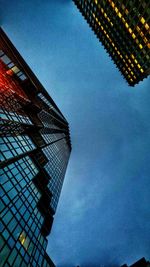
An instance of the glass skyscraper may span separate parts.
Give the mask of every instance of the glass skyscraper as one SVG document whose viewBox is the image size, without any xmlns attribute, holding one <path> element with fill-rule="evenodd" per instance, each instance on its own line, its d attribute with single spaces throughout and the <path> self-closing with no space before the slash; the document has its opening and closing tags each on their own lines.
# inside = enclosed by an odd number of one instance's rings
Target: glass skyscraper
<svg viewBox="0 0 150 267">
<path fill-rule="evenodd" d="M 71 146 L 68 123 L 54 102 L 5 34 L 0 27 L 0 97 L 1 135 L 0 144 L 1 148 L 0 169 L 0 188 L 1 197 L 0 202 L 1 216 L 0 229 L 1 227 L 0 244 L 0 266 L 23 266 L 38 266 L 51 267 L 55 266 L 49 257 L 46 252 L 47 242 L 47 237 L 50 233 L 62 186 L 71 150 Z"/>
<path fill-rule="evenodd" d="M 150 0 L 129 0 L 125 1 L 121 0 L 73 0 L 92 29 L 105 48 L 124 77 L 129 85 L 133 86 L 147 77 L 150 73 Z"/>
</svg>

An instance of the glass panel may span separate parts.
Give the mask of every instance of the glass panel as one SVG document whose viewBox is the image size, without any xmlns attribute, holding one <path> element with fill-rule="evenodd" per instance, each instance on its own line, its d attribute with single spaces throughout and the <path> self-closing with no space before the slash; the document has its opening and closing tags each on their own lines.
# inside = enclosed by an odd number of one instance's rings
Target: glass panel
<svg viewBox="0 0 150 267">
<path fill-rule="evenodd" d="M 14 73 L 18 73 L 20 71 L 18 67 L 16 66 L 15 66 L 12 68 L 11 69 Z"/>
<path fill-rule="evenodd" d="M 17 248 L 14 248 L 11 253 L 8 259 L 9 264 L 11 264 L 12 265 L 18 253 L 16 249 Z"/>
<path fill-rule="evenodd" d="M 2 61 L 6 64 L 8 64 L 11 60 L 7 57 L 9 56 L 3 55 L 1 58 Z"/>
<path fill-rule="evenodd" d="M 1 265 L 2 267 L 4 263 L 8 256 L 10 252 L 10 248 L 5 244 L 5 245 L 1 252 Z"/>
<path fill-rule="evenodd" d="M 20 243 L 22 244 L 25 249 L 27 249 L 29 245 L 30 240 L 29 239 L 25 232 L 24 231 L 20 234 L 19 239 Z"/>
</svg>

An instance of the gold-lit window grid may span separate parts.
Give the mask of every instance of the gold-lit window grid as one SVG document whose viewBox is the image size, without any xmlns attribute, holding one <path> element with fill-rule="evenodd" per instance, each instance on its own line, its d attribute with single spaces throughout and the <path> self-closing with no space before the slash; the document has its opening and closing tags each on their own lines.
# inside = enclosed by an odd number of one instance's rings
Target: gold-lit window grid
<svg viewBox="0 0 150 267">
<path fill-rule="evenodd" d="M 103 7 L 100 6 L 100 3 L 99 5 L 97 0 L 95 0 L 95 3 L 105 18 L 106 20 L 107 18 L 107 20 L 110 24 L 113 28 L 113 23 L 103 8 Z"/>
<path fill-rule="evenodd" d="M 146 30 L 150 32 L 150 26 L 146 21 L 144 17 L 142 17 L 141 16 L 140 21 L 144 26 Z"/>
<path fill-rule="evenodd" d="M 107 15 L 105 11 L 100 5 L 101 4 L 96 5 L 100 8 L 99 9 L 104 16 L 106 19 L 107 17 L 107 19 L 110 23 L 112 27 L 113 25 L 113 23 Z M 99 2 L 97 1 L 95 1 L 94 0 L 95 4 Z M 96 18 L 97 23 L 98 21 L 98 19 Z M 128 26 L 128 24 L 126 23 L 127 28 Z M 118 11 L 118 9 L 115 10 Z M 134 38 L 134 35 L 133 36 Z"/>
<path fill-rule="evenodd" d="M 132 37 L 136 42 L 140 49 L 143 49 L 143 46 L 140 42 L 139 44 L 139 40 L 138 40 L 136 35 L 133 31 L 133 30 L 129 25 L 123 16 L 123 15 L 119 9 L 120 8 L 116 7 L 116 2 L 115 4 L 112 0 L 108 0 L 108 1 L 113 9 L 116 13 L 117 15 L 122 21 L 128 31 Z M 150 49 L 150 44 L 147 39 L 144 35 L 142 31 L 140 29 L 140 34 L 142 38 L 144 36 L 143 40 L 144 44 L 146 44 Z M 139 20 L 144 24 L 145 22 L 145 28 L 148 29 L 150 28 L 148 24 L 148 22 L 147 24 L 145 20 L 143 17 Z M 128 14 L 129 12 L 123 4 L 122 3 L 122 8 L 125 13 Z"/>
<path fill-rule="evenodd" d="M 136 28 L 136 30 L 140 36 L 141 36 L 144 43 L 145 44 L 148 46 L 149 49 L 150 47 L 149 48 L 150 43 L 147 38 L 144 34 L 141 28 L 137 25 Z"/>
<path fill-rule="evenodd" d="M 133 71 L 130 67 L 131 61 L 130 59 L 129 63 L 127 62 L 126 62 L 121 53 L 110 37 L 109 35 L 104 28 L 98 19 L 93 12 L 93 16 L 100 27 L 103 33 L 107 38 L 109 42 L 112 46 L 115 51 L 115 52 L 120 58 L 122 60 L 126 67 L 127 77 L 131 83 L 132 82 L 133 82 L 134 79 L 136 79 L 135 73 Z"/>
<path fill-rule="evenodd" d="M 123 58 L 121 57 L 124 64 L 123 70 L 124 70 L 127 75 L 127 78 L 131 81 L 129 82 L 134 82 L 132 81 L 137 79 L 137 78 L 133 70 L 134 66 L 131 62 L 131 61 L 126 54 L 125 58 Z"/>
<path fill-rule="evenodd" d="M 135 79 L 136 79 L 136 76 L 133 70 L 134 67 L 136 67 L 143 73 L 144 71 L 140 64 L 138 63 L 137 59 L 134 58 L 133 63 L 128 57 L 128 62 L 126 62 L 122 55 L 110 38 L 109 35 L 101 24 L 98 19 L 93 12 L 93 15 L 96 21 L 99 25 L 100 26 L 102 31 L 109 41 L 109 42 L 113 47 L 115 51 L 122 60 L 124 63 L 126 67 L 126 73 L 128 74 L 127 76 L 131 82 Z M 129 33 L 132 34 L 132 38 L 135 39 L 136 39 L 137 44 L 138 44 L 135 33 L 134 34 L 132 30 L 129 26 L 129 25 L 122 16 L 122 15 L 123 14 L 119 13 L 118 17 L 122 18 L 125 24 L 126 28 L 128 28 Z M 103 13 L 105 18 L 107 18 L 107 14 L 105 13 L 103 8 L 100 8 L 102 13 Z M 141 49 L 143 48 L 142 44 L 139 44 L 139 48 Z M 120 12 L 118 8 L 115 9 L 116 13 L 117 12 Z M 114 3 L 113 1 L 109 0 L 107 1 Z M 95 3 L 99 3 L 96 0 L 95 1 Z M 115 8 L 115 3 L 114 5 L 112 4 L 114 7 Z M 128 11 L 125 12 L 128 13 Z M 146 38 L 145 41 L 147 41 Z"/>
<path fill-rule="evenodd" d="M 125 26 L 128 30 L 131 35 L 132 33 L 132 38 L 135 39 L 136 37 L 135 33 L 133 33 L 133 31 L 129 25 L 126 21 L 118 7 L 116 7 L 116 2 L 115 4 L 112 0 L 108 0 L 108 1 L 112 7 L 113 9 L 117 14 L 120 19 L 122 19 L 122 21 L 125 25 Z M 141 17 L 139 20 L 142 24 L 144 24 L 145 29 L 150 31 L 150 27 L 149 25 L 144 18 L 145 17 Z M 128 10 L 124 5 L 123 3 L 122 6 L 121 4 L 122 9 L 126 15 L 130 12 Z M 141 30 L 139 26 L 137 26 L 137 31 L 140 32 L 141 37 L 144 37 L 144 33 Z M 144 39 L 144 43 L 148 43 L 148 41 L 146 37 Z M 100 7 L 99 3 L 98 5 L 98 0 L 95 0 L 95 4 L 99 6 Z M 104 9 L 102 7 L 101 9 L 102 13 L 104 13 Z M 107 17 L 107 16 L 106 12 L 104 16 Z M 140 46 L 141 49 L 144 47 Z"/>
<path fill-rule="evenodd" d="M 131 54 L 131 58 L 135 65 L 141 72 L 142 73 L 144 73 L 144 69 L 143 69 L 134 55 L 135 54 Z"/>
</svg>

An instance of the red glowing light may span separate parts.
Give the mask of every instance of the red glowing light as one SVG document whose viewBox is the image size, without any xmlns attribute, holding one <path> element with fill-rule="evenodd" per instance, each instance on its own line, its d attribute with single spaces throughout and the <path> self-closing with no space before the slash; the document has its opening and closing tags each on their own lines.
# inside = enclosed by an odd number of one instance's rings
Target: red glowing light
<svg viewBox="0 0 150 267">
<path fill-rule="evenodd" d="M 14 73 L 13 72 L 11 69 L 7 69 L 6 65 L 0 60 L 0 92 L 4 94 L 4 93 L 15 94 L 16 97 L 23 100 L 23 101 L 27 102 L 31 101 L 29 99 L 22 89 L 20 84 L 19 83 L 13 76 Z"/>
</svg>

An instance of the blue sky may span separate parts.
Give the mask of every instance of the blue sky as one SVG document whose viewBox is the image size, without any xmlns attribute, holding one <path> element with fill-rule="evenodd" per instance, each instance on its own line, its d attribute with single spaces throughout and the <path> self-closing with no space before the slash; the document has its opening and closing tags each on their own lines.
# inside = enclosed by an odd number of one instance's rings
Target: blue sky
<svg viewBox="0 0 150 267">
<path fill-rule="evenodd" d="M 119 266 L 125 262 L 129 264 L 137 260 L 141 257 L 150 257 L 150 210 L 149 206 L 150 200 L 150 151 L 150 77 L 133 88 L 129 87 L 75 6 L 72 1 L 66 0 L 31 0 L 18 0 L 8 1 L 0 0 L 3 10 L 1 18 L 1 25 L 26 61 L 42 83 L 70 123 L 71 136 L 73 148 L 52 231 L 49 239 L 48 252 L 58 267 L 72 267 L 78 264 L 82 267 Z"/>
</svg>

